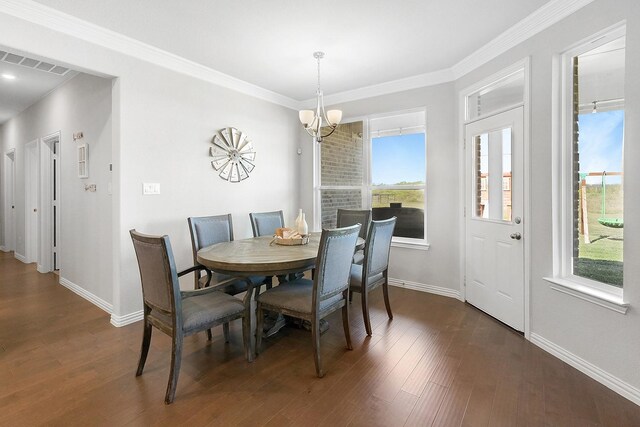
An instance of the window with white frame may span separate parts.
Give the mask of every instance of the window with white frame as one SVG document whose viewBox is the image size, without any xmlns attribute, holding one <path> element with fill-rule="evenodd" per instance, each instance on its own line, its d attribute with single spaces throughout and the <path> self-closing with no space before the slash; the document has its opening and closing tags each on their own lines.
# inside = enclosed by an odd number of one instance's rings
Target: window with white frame
<svg viewBox="0 0 640 427">
<path fill-rule="evenodd" d="M 319 175 L 316 198 L 320 212 L 315 212 L 322 228 L 331 228 L 336 226 L 336 213 L 338 208 L 359 209 L 371 209 L 373 220 L 385 219 L 394 216 L 398 217 L 393 242 L 400 243 L 416 244 L 426 243 L 426 152 L 425 110 L 416 111 L 372 117 L 363 121 L 341 124 L 333 135 L 324 139 L 318 149 Z"/>
<path fill-rule="evenodd" d="M 623 185 L 625 44 L 624 28 L 620 28 L 566 53 L 563 58 L 564 87 L 563 120 L 563 205 L 561 222 L 562 276 L 580 284 L 621 296 L 623 284 L 624 200 Z"/>
</svg>

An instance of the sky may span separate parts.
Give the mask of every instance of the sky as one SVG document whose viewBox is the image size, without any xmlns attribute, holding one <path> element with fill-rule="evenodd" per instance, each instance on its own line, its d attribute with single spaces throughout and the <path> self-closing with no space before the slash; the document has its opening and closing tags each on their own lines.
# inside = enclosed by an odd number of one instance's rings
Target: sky
<svg viewBox="0 0 640 427">
<path fill-rule="evenodd" d="M 579 137 L 580 173 L 595 172 L 622 172 L 622 162 L 624 115 L 623 109 L 603 112 L 579 114 Z M 588 177 L 587 184 L 601 184 L 601 177 Z M 620 177 L 611 177 L 606 180 L 607 184 L 621 183 Z"/>
<path fill-rule="evenodd" d="M 385 184 L 386 185 L 395 184 L 403 181 L 410 182 L 425 182 L 426 170 L 425 139 L 425 133 L 380 137 L 372 139 L 372 183 L 375 185 Z"/>
</svg>

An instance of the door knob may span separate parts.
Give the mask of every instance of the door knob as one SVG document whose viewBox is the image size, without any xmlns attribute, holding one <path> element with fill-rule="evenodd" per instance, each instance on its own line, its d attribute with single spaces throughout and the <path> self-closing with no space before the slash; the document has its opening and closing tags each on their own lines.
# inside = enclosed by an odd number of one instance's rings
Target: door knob
<svg viewBox="0 0 640 427">
<path fill-rule="evenodd" d="M 520 240 L 522 236 L 521 237 L 521 233 L 517 232 L 510 234 L 510 238 L 516 240 Z"/>
</svg>

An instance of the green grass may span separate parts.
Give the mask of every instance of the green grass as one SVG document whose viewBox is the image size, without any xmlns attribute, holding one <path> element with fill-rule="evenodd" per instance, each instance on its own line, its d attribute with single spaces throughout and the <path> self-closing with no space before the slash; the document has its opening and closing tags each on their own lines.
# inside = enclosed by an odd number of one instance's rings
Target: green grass
<svg viewBox="0 0 640 427">
<path fill-rule="evenodd" d="M 601 216 L 602 189 L 601 185 L 590 185 L 586 187 L 587 195 L 587 202 L 589 237 L 590 243 L 585 242 L 584 235 L 580 234 L 579 257 L 574 268 L 574 274 L 616 286 L 622 287 L 623 283 L 623 229 L 610 228 L 602 225 L 597 221 Z M 623 207 L 622 189 L 620 183 L 606 186 L 606 217 L 622 217 Z"/>
</svg>

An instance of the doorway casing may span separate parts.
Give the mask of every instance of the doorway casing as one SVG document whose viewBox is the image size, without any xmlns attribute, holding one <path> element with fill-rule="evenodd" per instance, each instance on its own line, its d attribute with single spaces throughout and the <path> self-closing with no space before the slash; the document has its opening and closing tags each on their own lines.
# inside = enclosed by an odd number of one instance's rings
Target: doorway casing
<svg viewBox="0 0 640 427">
<path fill-rule="evenodd" d="M 459 212 L 460 262 L 459 266 L 460 272 L 460 293 L 462 301 L 466 301 L 466 286 L 465 282 L 466 276 L 466 219 L 465 204 L 467 195 L 466 184 L 469 177 L 466 166 L 465 145 L 465 127 L 468 123 L 508 110 L 519 107 L 523 107 L 523 155 L 524 159 L 523 172 L 524 187 L 523 192 L 523 199 L 524 269 L 524 335 L 527 341 L 530 337 L 530 278 L 531 238 L 531 194 L 530 187 L 531 183 L 530 140 L 531 131 L 530 126 L 531 120 L 530 97 L 530 58 L 526 57 L 510 66 L 460 91 L 458 101 L 459 108 L 458 113 L 458 147 L 459 156 L 458 161 L 460 174 L 463 178 L 459 185 Z M 480 116 L 473 120 L 466 120 L 466 100 L 467 96 L 519 70 L 524 70 L 524 86 L 523 101 L 491 113 L 485 116 Z"/>
</svg>

